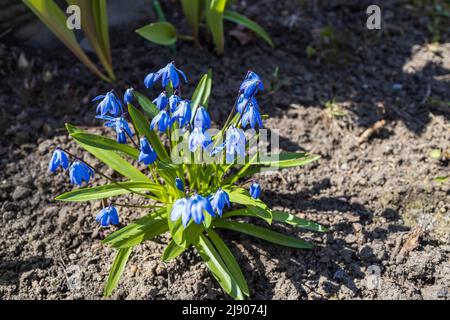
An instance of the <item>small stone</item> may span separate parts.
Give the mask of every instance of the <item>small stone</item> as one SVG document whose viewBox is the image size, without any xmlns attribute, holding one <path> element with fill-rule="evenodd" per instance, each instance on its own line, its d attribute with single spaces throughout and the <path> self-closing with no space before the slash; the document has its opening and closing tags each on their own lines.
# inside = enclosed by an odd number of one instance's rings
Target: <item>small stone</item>
<svg viewBox="0 0 450 320">
<path fill-rule="evenodd" d="M 346 236 L 344 240 L 345 240 L 346 243 L 351 244 L 356 242 L 357 241 L 357 237 L 355 235 L 351 234 L 350 234 Z"/>
<path fill-rule="evenodd" d="M 69 259 L 72 260 L 76 260 L 77 259 L 77 255 L 73 253 L 72 252 L 69 256 Z"/>
<path fill-rule="evenodd" d="M 23 199 L 27 197 L 31 194 L 31 190 L 28 188 L 21 186 L 17 186 L 14 191 L 12 195 L 12 198 L 16 201 L 22 200 Z"/>
<path fill-rule="evenodd" d="M 359 223 L 355 223 L 353 224 L 352 225 L 353 229 L 355 232 L 356 233 L 361 231 L 362 229 L 362 225 Z"/>
</svg>

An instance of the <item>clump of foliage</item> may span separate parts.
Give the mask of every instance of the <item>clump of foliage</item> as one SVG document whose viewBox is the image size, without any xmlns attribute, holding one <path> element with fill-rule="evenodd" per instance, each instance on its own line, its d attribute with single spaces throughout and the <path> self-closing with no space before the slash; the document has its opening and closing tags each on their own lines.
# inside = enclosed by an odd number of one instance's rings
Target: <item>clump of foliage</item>
<svg viewBox="0 0 450 320">
<path fill-rule="evenodd" d="M 123 179 L 114 179 L 101 172 L 78 156 L 60 148 L 55 149 L 48 168 L 53 172 L 59 167 L 68 169 L 71 182 L 80 186 L 89 182 L 94 175 L 100 175 L 110 183 L 103 185 L 79 188 L 56 197 L 59 201 L 81 201 L 102 200 L 103 208 L 95 218 L 102 226 L 117 225 L 120 220 L 118 206 L 145 208 L 148 214 L 107 236 L 102 242 L 118 250 L 105 287 L 105 295 L 109 295 L 116 286 L 127 261 L 134 247 L 165 233 L 170 233 L 170 240 L 163 253 L 162 260 L 167 261 L 175 258 L 193 246 L 225 292 L 237 300 L 250 296 L 250 290 L 234 256 L 217 231 L 223 229 L 244 233 L 283 246 L 308 250 L 312 245 L 306 241 L 279 233 L 262 226 L 246 222 L 242 217 L 258 219 L 269 226 L 274 221 L 324 233 L 325 228 L 318 224 L 287 213 L 270 209 L 260 198 L 262 190 L 257 180 L 247 180 L 264 168 L 279 169 L 305 165 L 320 158 L 306 153 L 282 153 L 270 158 L 254 148 L 263 128 L 263 119 L 256 95 L 264 89 L 262 80 L 256 73 L 249 71 L 243 80 L 227 121 L 220 130 L 213 130 L 207 107 L 212 86 L 211 71 L 204 75 L 197 86 L 191 100 L 181 99 L 181 84 L 187 81 L 186 75 L 172 63 L 145 77 L 144 84 L 148 89 L 160 82 L 164 90 L 151 102 L 145 95 L 130 88 L 123 94 L 126 107 L 112 90 L 93 99 L 98 102 L 97 117 L 106 121 L 105 125 L 116 130 L 117 140 L 85 132 L 72 125 L 66 125 L 70 135 L 80 146 L 121 175 Z M 117 202 L 117 197 L 131 193 L 143 199 L 145 204 L 125 204 Z M 132 127 L 125 118 L 129 115 L 131 119 Z M 139 104 L 142 110 L 135 107 L 135 103 Z M 133 165 L 138 163 L 142 170 Z"/>
</svg>

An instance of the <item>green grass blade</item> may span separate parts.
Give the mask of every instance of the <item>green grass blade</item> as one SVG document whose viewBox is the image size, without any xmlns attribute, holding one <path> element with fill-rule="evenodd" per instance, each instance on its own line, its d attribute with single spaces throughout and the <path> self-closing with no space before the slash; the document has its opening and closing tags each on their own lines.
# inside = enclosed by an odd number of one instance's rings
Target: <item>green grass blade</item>
<svg viewBox="0 0 450 320">
<path fill-rule="evenodd" d="M 223 19 L 223 14 L 226 4 L 226 0 L 205 0 L 205 14 L 208 27 L 210 31 L 218 54 L 222 54 L 224 50 L 224 42 Z"/>
<path fill-rule="evenodd" d="M 273 216 L 273 220 L 284 223 L 292 225 L 296 227 L 313 231 L 322 232 L 328 232 L 327 228 L 315 222 L 300 218 L 294 215 L 285 212 L 279 211 L 272 211 Z"/>
<path fill-rule="evenodd" d="M 159 112 L 158 108 L 151 101 L 151 100 L 141 93 L 135 90 L 134 91 L 133 93 L 138 103 L 145 112 L 149 114 L 151 118 L 154 118 Z"/>
<path fill-rule="evenodd" d="M 266 32 L 260 25 L 246 17 L 236 12 L 228 10 L 225 10 L 223 14 L 224 19 L 241 25 L 253 31 L 254 32 L 261 38 L 265 41 L 266 41 L 273 49 L 274 45 L 270 37 Z"/>
<path fill-rule="evenodd" d="M 175 241 L 172 239 L 169 243 L 165 249 L 162 257 L 162 261 L 168 261 L 174 259 L 184 252 L 186 249 L 177 245 Z"/>
<path fill-rule="evenodd" d="M 230 202 L 239 204 L 247 206 L 248 210 L 252 211 L 254 213 L 259 217 L 263 219 L 271 225 L 272 219 L 272 211 L 264 202 L 259 199 L 254 199 L 249 195 L 248 191 L 242 188 L 237 188 L 233 190 L 227 189 L 229 188 L 224 188 L 225 191 L 227 191 L 230 199 Z"/>
<path fill-rule="evenodd" d="M 104 296 L 109 297 L 113 291 L 117 286 L 126 264 L 132 251 L 132 247 L 128 247 L 130 248 L 119 249 L 117 253 L 116 257 L 112 265 L 104 290 Z"/>
<path fill-rule="evenodd" d="M 199 0 L 181 0 L 181 2 L 183 13 L 192 29 L 192 33 L 195 39 L 198 39 L 198 34 L 200 21 L 201 5 L 201 1 Z"/>
<path fill-rule="evenodd" d="M 246 223 L 220 219 L 212 221 L 214 227 L 229 229 L 246 234 L 280 245 L 294 248 L 305 249 L 311 249 L 313 246 L 309 243 L 305 241 L 282 234 L 265 228 Z"/>
<path fill-rule="evenodd" d="M 235 258 L 229 248 L 216 232 L 212 228 L 208 230 L 208 235 L 214 245 L 219 253 L 230 273 L 236 281 L 244 295 L 250 296 L 250 294 L 248 286 L 244 276 Z"/>
<path fill-rule="evenodd" d="M 110 150 L 119 151 L 124 153 L 130 156 L 135 159 L 139 158 L 138 157 L 139 151 L 133 147 L 128 145 L 119 143 L 115 140 L 98 135 L 83 132 L 75 133 L 71 135 L 75 140 L 87 145 L 98 148 L 106 150 Z"/>
</svg>

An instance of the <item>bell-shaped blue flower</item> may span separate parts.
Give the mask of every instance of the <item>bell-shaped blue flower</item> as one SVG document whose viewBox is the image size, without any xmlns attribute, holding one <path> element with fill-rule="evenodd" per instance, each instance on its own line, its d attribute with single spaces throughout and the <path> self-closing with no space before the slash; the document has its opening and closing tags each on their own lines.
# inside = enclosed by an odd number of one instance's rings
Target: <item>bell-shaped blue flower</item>
<svg viewBox="0 0 450 320">
<path fill-rule="evenodd" d="M 258 125 L 259 129 L 263 126 L 262 119 L 259 111 L 256 107 L 252 105 L 253 106 L 247 106 L 247 107 L 242 117 L 241 122 L 243 128 L 246 128 L 249 123 L 251 127 L 253 130 Z"/>
<path fill-rule="evenodd" d="M 134 93 L 133 95 L 134 90 L 133 88 L 129 88 L 125 91 L 124 96 L 124 102 L 127 104 L 132 103 L 134 99 Z"/>
<path fill-rule="evenodd" d="M 171 119 L 169 114 L 166 110 L 162 110 L 152 119 L 150 127 L 153 130 L 157 125 L 157 129 L 161 132 L 165 132 L 168 127 L 169 127 L 171 123 Z"/>
<path fill-rule="evenodd" d="M 69 160 L 67 154 L 60 149 L 56 148 L 53 153 L 52 157 L 49 164 L 49 170 L 53 173 L 60 165 L 65 171 L 69 166 Z"/>
<path fill-rule="evenodd" d="M 249 71 L 246 77 L 242 83 L 240 87 L 240 92 L 243 93 L 243 94 L 245 98 L 249 98 L 253 96 L 257 93 L 258 90 L 263 92 L 263 83 L 260 77 L 255 73 L 251 71 Z"/>
<path fill-rule="evenodd" d="M 195 152 L 199 146 L 203 148 L 204 149 L 206 149 L 208 145 L 212 142 L 211 138 L 207 132 L 205 132 L 200 128 L 194 128 L 194 129 L 190 134 L 188 139 L 189 149 L 191 152 Z"/>
<path fill-rule="evenodd" d="M 224 189 L 219 188 L 216 192 L 212 198 L 210 202 L 212 206 L 214 211 L 220 216 L 222 216 L 223 210 L 226 204 L 229 208 L 230 206 L 230 201 L 228 193 L 223 190 Z"/>
<path fill-rule="evenodd" d="M 108 113 L 116 117 L 120 116 L 123 112 L 123 108 L 122 104 L 118 98 L 116 96 L 113 91 L 109 91 L 111 92 L 106 93 L 106 95 L 100 95 L 94 98 L 92 101 L 97 101 L 101 100 L 96 109 L 97 114 L 99 114 L 103 116 L 108 114 Z"/>
<path fill-rule="evenodd" d="M 185 74 L 180 69 L 176 68 L 173 62 L 172 62 L 162 68 L 155 73 L 148 74 L 144 80 L 144 83 L 147 88 L 149 88 L 153 86 L 155 82 L 161 80 L 161 84 L 164 89 L 168 85 L 169 81 L 172 83 L 173 88 L 178 88 L 180 83 L 179 74 L 183 77 L 184 80 L 187 84 L 187 79 Z"/>
<path fill-rule="evenodd" d="M 167 104 L 168 104 L 168 100 L 167 95 L 165 91 L 162 91 L 157 98 L 153 100 L 153 102 L 157 107 L 160 111 L 166 108 Z"/>
<path fill-rule="evenodd" d="M 108 206 L 104 208 L 96 215 L 96 222 L 100 222 L 101 226 L 105 227 L 111 224 L 115 225 L 119 224 L 119 218 L 118 213 L 115 207 L 113 206 Z"/>
<path fill-rule="evenodd" d="M 73 162 L 69 169 L 69 175 L 71 183 L 79 185 L 82 185 L 83 179 L 87 183 L 89 182 L 90 178 L 94 175 L 94 171 L 88 166 L 84 163 L 80 161 L 76 160 L 78 161 Z"/>
<path fill-rule="evenodd" d="M 178 176 L 175 180 L 175 184 L 176 188 L 180 190 L 180 191 L 184 191 L 184 184 L 182 180 L 182 178 L 181 180 Z"/>
<path fill-rule="evenodd" d="M 257 199 L 259 198 L 261 192 L 261 188 L 259 184 L 257 182 L 253 182 L 250 187 L 249 192 L 252 198 Z"/>
<path fill-rule="evenodd" d="M 194 127 L 197 128 L 201 128 L 204 130 L 209 129 L 211 126 L 211 121 L 210 117 L 208 113 L 204 107 L 201 106 L 197 108 L 196 113 L 194 119 Z"/>
<path fill-rule="evenodd" d="M 174 94 L 169 97 L 169 101 L 170 111 L 171 113 L 175 112 L 178 106 L 178 105 L 182 100 L 179 96 Z"/>
<path fill-rule="evenodd" d="M 208 199 L 196 193 L 194 195 L 189 198 L 187 205 L 187 209 L 194 222 L 198 224 L 202 223 L 204 220 L 204 212 L 206 212 L 212 216 L 214 217 L 214 211 L 211 204 Z M 184 225 L 184 220 L 183 223 Z"/>
<path fill-rule="evenodd" d="M 157 158 L 157 155 L 153 148 L 145 136 L 140 139 L 140 153 L 138 158 L 138 162 L 141 162 L 145 164 L 145 165 L 149 165 L 155 162 Z"/>
<path fill-rule="evenodd" d="M 235 154 L 237 154 L 238 158 L 245 158 L 246 140 L 244 131 L 238 128 L 231 126 L 227 131 L 225 144 L 226 146 L 226 162 L 230 163 L 234 162 Z"/>
<path fill-rule="evenodd" d="M 237 104 L 237 110 L 240 114 L 241 113 L 245 110 L 243 109 L 247 110 L 250 106 L 254 106 L 255 107 L 259 110 L 259 105 L 255 97 L 251 97 L 250 99 L 245 98 L 243 94 L 241 94 L 238 99 Z"/>
<path fill-rule="evenodd" d="M 187 205 L 188 203 L 188 199 L 184 198 L 180 199 L 176 200 L 173 205 L 171 211 L 171 221 L 175 221 L 179 219 L 180 215 L 182 218 L 182 222 L 184 226 L 185 228 L 189 222 L 191 218 L 190 210 L 189 212 L 188 209 Z"/>
<path fill-rule="evenodd" d="M 172 125 L 174 122 L 178 122 L 180 127 L 183 127 L 189 123 L 191 119 L 191 110 L 190 101 L 188 100 L 182 100 L 178 105 L 177 109 L 172 113 Z"/>
<path fill-rule="evenodd" d="M 95 117 L 97 118 L 108 121 L 103 124 L 108 127 L 111 127 L 115 129 L 117 134 L 117 139 L 118 143 L 125 144 L 127 135 L 132 138 L 133 134 L 130 128 L 128 123 L 123 117 L 119 117 L 115 118 L 110 116 L 100 116 L 102 115 Z"/>
</svg>

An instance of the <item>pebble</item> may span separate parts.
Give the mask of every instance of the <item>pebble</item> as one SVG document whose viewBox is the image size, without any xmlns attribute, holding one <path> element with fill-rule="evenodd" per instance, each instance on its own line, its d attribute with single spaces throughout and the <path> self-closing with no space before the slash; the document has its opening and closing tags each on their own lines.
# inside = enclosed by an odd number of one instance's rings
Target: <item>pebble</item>
<svg viewBox="0 0 450 320">
<path fill-rule="evenodd" d="M 346 241 L 344 242 L 351 244 L 356 242 L 357 241 L 357 237 L 355 235 L 351 234 L 350 234 L 346 236 L 344 240 Z"/>
<path fill-rule="evenodd" d="M 16 201 L 22 200 L 23 199 L 27 197 L 31 194 L 31 190 L 28 188 L 21 186 L 17 186 L 14 191 L 12 195 L 12 198 Z"/>
</svg>

